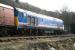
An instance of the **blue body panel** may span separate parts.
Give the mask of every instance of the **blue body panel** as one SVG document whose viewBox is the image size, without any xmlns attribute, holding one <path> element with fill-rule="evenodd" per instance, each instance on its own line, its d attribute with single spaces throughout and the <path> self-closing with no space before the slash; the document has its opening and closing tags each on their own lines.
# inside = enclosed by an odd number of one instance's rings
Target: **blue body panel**
<svg viewBox="0 0 75 50">
<path fill-rule="evenodd" d="M 19 22 L 27 23 L 27 17 L 25 16 L 24 15 L 22 12 L 19 12 L 18 18 Z"/>
<path fill-rule="evenodd" d="M 42 26 L 40 27 L 44 26 L 42 27 L 52 28 L 56 28 L 63 27 L 64 23 L 63 25 L 63 21 L 58 21 L 54 19 L 53 20 L 51 19 L 42 18 L 38 18 L 38 26 Z"/>
<path fill-rule="evenodd" d="M 25 16 L 23 12 L 19 12 L 18 17 L 18 21 L 19 23 L 18 28 L 22 28 L 22 25 L 25 25 L 27 22 L 27 16 Z"/>
<path fill-rule="evenodd" d="M 41 25 L 45 25 L 52 26 L 57 24 L 57 22 L 56 21 L 43 18 L 38 18 L 38 24 Z"/>
</svg>

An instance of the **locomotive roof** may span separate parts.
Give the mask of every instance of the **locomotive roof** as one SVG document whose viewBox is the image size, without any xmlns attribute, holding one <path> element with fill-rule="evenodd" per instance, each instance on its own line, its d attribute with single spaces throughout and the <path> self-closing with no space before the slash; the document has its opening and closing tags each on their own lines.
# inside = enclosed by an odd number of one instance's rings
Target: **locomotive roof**
<svg viewBox="0 0 75 50">
<path fill-rule="evenodd" d="M 40 14 L 30 11 L 19 8 L 18 9 L 17 7 L 18 11 L 23 12 L 25 12 L 29 15 L 36 17 L 48 19 L 60 22 L 62 22 L 64 21 L 58 18 L 53 17 L 41 14 Z"/>
<path fill-rule="evenodd" d="M 3 7 L 13 9 L 13 7 L 11 7 L 11 6 L 0 3 L 0 7 Z"/>
</svg>

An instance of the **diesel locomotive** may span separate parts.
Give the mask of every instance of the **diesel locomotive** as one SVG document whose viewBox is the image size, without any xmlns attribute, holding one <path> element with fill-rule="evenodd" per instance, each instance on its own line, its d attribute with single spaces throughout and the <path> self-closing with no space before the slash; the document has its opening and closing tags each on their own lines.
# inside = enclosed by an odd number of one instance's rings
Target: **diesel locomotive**
<svg viewBox="0 0 75 50">
<path fill-rule="evenodd" d="M 34 36 L 49 35 L 62 34 L 62 32 L 64 29 L 64 21 L 60 19 L 45 15 L 40 14 L 30 11 L 19 8 L 14 8 L 11 6 L 3 4 L 0 3 L 0 36 Z"/>
</svg>

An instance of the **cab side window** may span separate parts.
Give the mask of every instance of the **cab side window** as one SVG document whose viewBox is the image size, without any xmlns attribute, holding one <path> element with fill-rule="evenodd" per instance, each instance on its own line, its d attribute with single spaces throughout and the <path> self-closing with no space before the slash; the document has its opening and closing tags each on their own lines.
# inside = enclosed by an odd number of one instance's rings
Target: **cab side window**
<svg viewBox="0 0 75 50">
<path fill-rule="evenodd" d="M 24 14 L 24 17 L 23 18 L 25 23 L 27 23 L 27 16 L 26 12 L 22 13 Z"/>
<path fill-rule="evenodd" d="M 34 26 L 35 26 L 35 17 L 31 17 L 31 25 Z"/>
<path fill-rule="evenodd" d="M 31 25 L 31 16 L 28 15 L 27 17 L 28 23 L 28 25 Z"/>
<path fill-rule="evenodd" d="M 35 18 L 35 26 L 38 26 L 38 18 Z"/>
<path fill-rule="evenodd" d="M 27 17 L 28 21 L 28 25 L 35 26 L 39 25 L 38 24 L 38 18 L 37 18 L 33 16 L 28 15 Z"/>
</svg>

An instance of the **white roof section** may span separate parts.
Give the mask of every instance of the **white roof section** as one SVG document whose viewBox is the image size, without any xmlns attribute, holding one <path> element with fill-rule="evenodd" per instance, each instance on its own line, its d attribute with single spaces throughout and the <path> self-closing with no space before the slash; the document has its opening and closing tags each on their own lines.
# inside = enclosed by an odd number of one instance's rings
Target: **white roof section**
<svg viewBox="0 0 75 50">
<path fill-rule="evenodd" d="M 22 12 L 26 12 L 28 11 L 20 8 L 16 8 L 18 11 Z"/>
<path fill-rule="evenodd" d="M 17 10 L 21 12 L 25 12 L 29 15 L 36 16 L 36 13 L 26 10 L 20 8 L 16 8 Z"/>
<path fill-rule="evenodd" d="M 39 14 L 38 14 L 38 17 L 48 19 L 53 20 L 55 18 L 50 16 Z"/>
<path fill-rule="evenodd" d="M 54 19 L 59 22 L 63 22 L 63 20 L 56 18 Z"/>
<path fill-rule="evenodd" d="M 38 14 L 34 12 L 26 10 L 28 11 L 26 12 L 27 14 L 32 16 L 37 17 Z"/>
<path fill-rule="evenodd" d="M 0 7 L 3 7 L 13 9 L 13 7 L 11 7 L 11 6 L 0 3 Z"/>
</svg>

